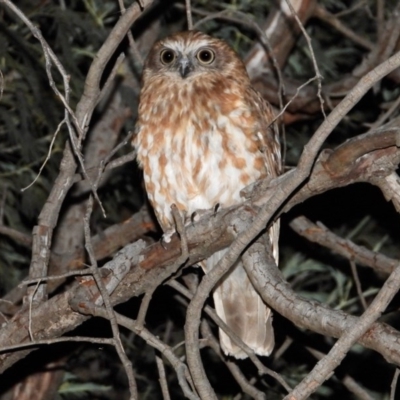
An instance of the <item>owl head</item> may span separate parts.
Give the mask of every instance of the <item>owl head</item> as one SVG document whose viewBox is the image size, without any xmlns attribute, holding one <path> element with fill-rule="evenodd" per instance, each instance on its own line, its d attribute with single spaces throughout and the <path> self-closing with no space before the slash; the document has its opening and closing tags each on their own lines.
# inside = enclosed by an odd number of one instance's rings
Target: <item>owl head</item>
<svg viewBox="0 0 400 400">
<path fill-rule="evenodd" d="M 177 33 L 161 40 L 156 43 L 151 50 L 145 62 L 144 68 L 143 81 L 148 76 L 167 76 L 174 80 L 178 80 L 183 82 L 201 79 L 202 77 L 209 76 L 210 73 L 220 75 L 226 78 L 230 77 L 239 79 L 243 79 L 243 75 L 247 78 L 247 73 L 243 63 L 233 49 L 224 41 L 207 35 L 198 31 L 186 31 Z"/>
</svg>

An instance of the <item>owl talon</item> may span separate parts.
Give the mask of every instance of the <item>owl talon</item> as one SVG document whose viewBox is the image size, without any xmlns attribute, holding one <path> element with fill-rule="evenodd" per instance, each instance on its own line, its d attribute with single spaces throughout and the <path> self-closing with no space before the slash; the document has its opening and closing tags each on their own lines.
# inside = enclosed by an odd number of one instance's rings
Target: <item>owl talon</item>
<svg viewBox="0 0 400 400">
<path fill-rule="evenodd" d="M 250 199 L 254 189 L 257 186 L 258 182 L 259 181 L 255 182 L 254 182 L 247 186 L 243 188 L 240 192 L 240 196 L 245 199 Z"/>
<path fill-rule="evenodd" d="M 196 211 L 192 213 L 190 217 L 190 221 L 187 221 L 193 224 L 196 222 L 198 222 L 200 220 L 200 216 L 198 212 Z"/>
<path fill-rule="evenodd" d="M 201 218 L 209 213 L 209 210 L 207 209 L 198 209 L 191 214 L 190 218 L 185 224 L 185 226 L 189 225 L 190 223 L 193 224 L 196 222 L 198 222 Z"/>
<path fill-rule="evenodd" d="M 189 225 L 189 223 L 195 224 L 193 223 L 197 222 L 204 216 L 212 214 L 212 216 L 215 216 L 218 211 L 219 211 L 221 207 L 221 206 L 220 202 L 214 205 L 214 206 L 211 210 L 207 209 L 199 209 L 193 212 L 190 217 L 190 220 L 186 221 L 185 226 Z"/>
<path fill-rule="evenodd" d="M 162 237 L 160 241 L 160 242 L 162 246 L 166 251 L 167 248 L 167 244 L 171 242 L 172 237 L 175 232 L 176 231 L 171 230 L 166 232 L 165 232 Z"/>
</svg>

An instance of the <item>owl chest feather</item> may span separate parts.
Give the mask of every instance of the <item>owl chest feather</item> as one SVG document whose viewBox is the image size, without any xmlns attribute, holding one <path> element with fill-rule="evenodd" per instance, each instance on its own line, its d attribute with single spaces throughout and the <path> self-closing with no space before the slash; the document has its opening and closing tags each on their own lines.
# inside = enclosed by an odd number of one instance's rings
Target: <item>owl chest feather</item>
<svg viewBox="0 0 400 400">
<path fill-rule="evenodd" d="M 225 207 L 241 202 L 240 190 L 265 174 L 264 163 L 257 146 L 255 121 L 250 111 L 240 99 L 233 96 L 227 99 L 229 104 L 215 98 L 199 96 L 193 100 L 193 96 L 187 96 L 183 94 L 170 99 L 158 97 L 151 102 L 152 106 L 144 113 L 142 109 L 136 144 L 139 162 L 143 169 L 146 188 L 149 198 L 164 229 L 169 228 L 172 224 L 170 208 L 171 204 L 176 204 L 178 209 L 186 211 L 188 215 L 199 209 L 209 209 L 218 203 Z M 170 108 L 169 101 L 175 105 Z"/>
</svg>

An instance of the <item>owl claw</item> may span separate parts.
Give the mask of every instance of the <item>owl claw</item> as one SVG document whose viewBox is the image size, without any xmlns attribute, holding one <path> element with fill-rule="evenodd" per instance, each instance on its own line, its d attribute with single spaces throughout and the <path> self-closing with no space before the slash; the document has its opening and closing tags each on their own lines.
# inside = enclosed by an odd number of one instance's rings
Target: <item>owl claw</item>
<svg viewBox="0 0 400 400">
<path fill-rule="evenodd" d="M 174 230 L 170 230 L 166 232 L 165 232 L 162 237 L 160 242 L 162 246 L 166 251 L 167 247 L 166 245 L 171 242 L 171 239 L 173 235 L 175 232 Z"/>
<path fill-rule="evenodd" d="M 199 221 L 202 217 L 210 214 L 211 213 L 214 217 L 218 211 L 219 211 L 221 207 L 221 203 L 217 203 L 211 210 L 210 212 L 210 209 L 199 209 L 193 212 L 188 220 L 186 221 L 185 226 L 187 226 L 191 223 L 192 224 Z"/>
<path fill-rule="evenodd" d="M 199 221 L 200 217 L 199 213 L 196 211 L 195 211 L 191 214 L 190 219 L 191 220 L 187 222 L 191 223 L 194 224 L 194 223 Z"/>
<path fill-rule="evenodd" d="M 259 181 L 255 182 L 254 182 L 247 186 L 243 188 L 240 192 L 240 196 L 246 199 L 250 199 L 252 194 L 253 194 L 253 190 L 256 186 L 258 182 Z"/>
<path fill-rule="evenodd" d="M 186 226 L 190 224 L 190 223 L 193 224 L 196 222 L 197 222 L 205 215 L 210 211 L 206 209 L 198 209 L 191 214 L 190 218 L 185 224 Z"/>
</svg>

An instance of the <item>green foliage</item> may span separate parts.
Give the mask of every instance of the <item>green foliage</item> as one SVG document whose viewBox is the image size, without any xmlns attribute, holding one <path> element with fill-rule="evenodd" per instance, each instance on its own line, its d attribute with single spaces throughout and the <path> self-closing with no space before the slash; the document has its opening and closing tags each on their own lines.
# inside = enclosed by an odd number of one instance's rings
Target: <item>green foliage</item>
<svg viewBox="0 0 400 400">
<path fill-rule="evenodd" d="M 93 396 L 93 393 L 105 392 L 106 395 L 112 388 L 111 386 L 107 386 L 95 383 L 88 382 L 84 383 L 80 383 L 76 382 L 76 376 L 67 372 L 64 377 L 64 381 L 59 388 L 58 393 L 62 395 L 62 398 L 67 400 L 74 399 L 87 399 L 92 398 L 89 396 Z"/>
</svg>

